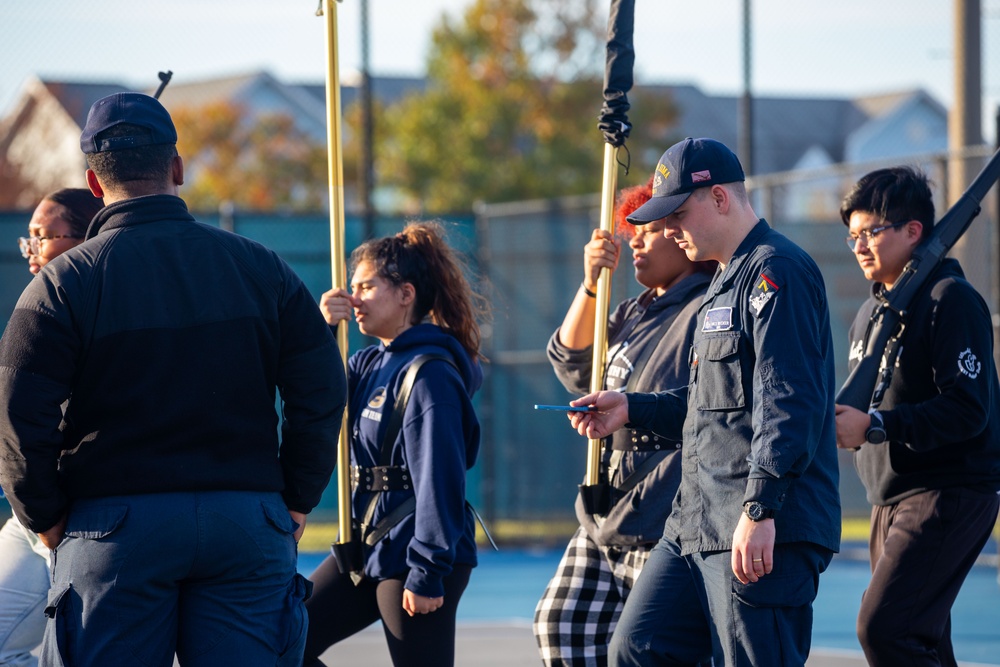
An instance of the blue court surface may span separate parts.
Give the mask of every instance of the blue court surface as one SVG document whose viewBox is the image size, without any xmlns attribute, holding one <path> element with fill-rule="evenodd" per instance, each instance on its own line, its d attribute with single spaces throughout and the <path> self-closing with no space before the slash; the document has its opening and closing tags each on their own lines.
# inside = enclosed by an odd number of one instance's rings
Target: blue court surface
<svg viewBox="0 0 1000 667">
<path fill-rule="evenodd" d="M 475 569 L 459 609 L 458 664 L 497 665 L 539 664 L 530 628 L 534 607 L 561 557 L 561 550 L 541 550 L 502 548 L 499 552 L 480 550 L 480 566 Z M 870 576 L 866 545 L 845 543 L 842 554 L 837 556 L 821 578 L 819 594 L 814 606 L 813 653 L 809 665 L 864 665 L 855 633 L 855 621 L 861 598 Z M 958 659 L 964 665 L 1000 665 L 1000 588 L 996 563 L 996 545 L 991 539 L 980 562 L 967 579 L 953 610 L 953 639 Z M 335 660 L 357 652 L 368 655 L 368 666 L 378 662 L 376 655 L 385 644 L 379 629 L 372 628 L 331 649 L 323 656 L 327 664 L 354 664 Z M 304 575 L 310 573 L 326 555 L 321 553 L 302 553 L 299 568 Z M 479 646 L 492 654 L 498 649 L 508 654 L 506 661 L 502 656 L 484 654 L 472 660 L 462 658 L 464 636 L 466 646 Z"/>
</svg>

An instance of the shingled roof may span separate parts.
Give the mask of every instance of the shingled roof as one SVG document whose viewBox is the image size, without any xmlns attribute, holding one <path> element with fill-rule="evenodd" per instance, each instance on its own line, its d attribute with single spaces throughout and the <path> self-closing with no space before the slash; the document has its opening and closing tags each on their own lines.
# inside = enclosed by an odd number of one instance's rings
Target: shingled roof
<svg viewBox="0 0 1000 667">
<path fill-rule="evenodd" d="M 97 83 L 75 82 L 41 80 L 41 83 L 50 94 L 59 101 L 65 110 L 81 128 L 85 124 L 87 115 L 92 104 L 102 98 L 120 92 L 125 92 L 132 89 L 117 83 Z"/>
<path fill-rule="evenodd" d="M 750 173 L 760 175 L 838 162 L 943 150 L 947 145 L 947 111 L 928 94 L 918 89 L 854 98 L 820 97 L 757 97 L 753 98 L 754 153 Z M 7 190 L 16 191 L 43 179 L 40 174 L 52 173 L 52 160 L 64 162 L 67 175 L 79 171 L 78 133 L 93 102 L 109 94 L 131 89 L 117 82 L 52 81 L 30 78 L 12 112 L 0 122 L 0 172 L 10 181 L 21 178 Z M 285 83 L 264 70 L 191 82 L 177 74 L 160 97 L 167 109 L 183 106 L 198 107 L 218 100 L 245 104 L 254 114 L 283 113 L 294 118 L 299 128 L 318 141 L 326 140 L 325 84 L 319 83 Z M 675 123 L 664 127 L 657 141 L 666 146 L 686 136 L 711 136 L 738 150 L 739 98 L 734 95 L 711 95 L 690 84 L 665 85 L 641 83 L 634 88 L 633 105 L 669 103 L 678 113 Z M 427 80 L 418 77 L 373 76 L 373 96 L 384 106 L 426 89 Z M 32 122 L 32 142 L 61 147 L 43 166 L 24 146 L 16 146 L 16 136 Z M 356 78 L 346 77 L 341 82 L 341 101 L 344 109 L 356 101 L 360 92 Z M 653 161 L 663 146 L 652 147 Z M 37 193 L 18 194 L 17 202 Z M 36 183 L 40 189 L 52 185 L 47 181 Z M 46 118 L 30 120 L 41 112 Z"/>
</svg>

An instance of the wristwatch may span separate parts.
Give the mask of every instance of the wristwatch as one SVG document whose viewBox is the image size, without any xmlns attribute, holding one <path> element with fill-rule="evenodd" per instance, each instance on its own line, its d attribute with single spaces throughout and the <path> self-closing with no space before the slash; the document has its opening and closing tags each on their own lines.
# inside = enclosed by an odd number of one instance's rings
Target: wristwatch
<svg viewBox="0 0 1000 667">
<path fill-rule="evenodd" d="M 882 418 L 880 414 L 876 409 L 870 413 L 870 425 L 866 432 L 865 437 L 866 441 L 871 444 L 880 444 L 884 443 L 887 437 Z"/>
<path fill-rule="evenodd" d="M 775 514 L 775 510 L 767 507 L 759 501 L 749 501 L 744 504 L 744 512 L 749 519 L 754 522 L 758 522 L 765 519 L 773 518 Z"/>
</svg>

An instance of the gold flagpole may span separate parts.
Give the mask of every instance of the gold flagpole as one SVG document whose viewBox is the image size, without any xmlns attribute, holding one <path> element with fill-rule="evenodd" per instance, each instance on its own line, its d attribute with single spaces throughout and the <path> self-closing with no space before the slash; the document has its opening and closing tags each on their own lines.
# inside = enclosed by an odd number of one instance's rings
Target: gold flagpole
<svg viewBox="0 0 1000 667">
<path fill-rule="evenodd" d="M 606 67 L 604 81 L 603 102 L 598 127 L 605 139 L 600 222 L 600 229 L 610 234 L 614 233 L 614 209 L 617 184 L 618 150 L 623 146 L 631 128 L 626 113 L 630 107 L 627 100 L 627 92 L 631 89 L 633 81 L 632 70 L 634 62 L 633 32 L 634 22 L 634 0 L 611 0 L 606 47 Z M 595 309 L 594 336 L 590 390 L 593 394 L 604 388 L 607 351 L 607 327 L 610 303 L 611 271 L 603 267 L 598 278 Z M 609 511 L 611 499 L 610 484 L 600 479 L 601 440 L 590 439 L 588 443 L 587 468 L 584 483 L 579 486 L 580 498 L 587 513 L 605 515 Z"/>
<path fill-rule="evenodd" d="M 326 44 L 327 50 L 326 97 L 328 139 L 328 158 L 332 287 L 346 289 L 347 284 L 346 271 L 344 183 L 343 166 L 341 96 L 339 73 L 336 4 L 331 0 L 322 0 L 316 15 L 323 15 L 326 19 Z M 338 445 L 337 460 L 339 545 L 349 543 L 353 539 L 351 502 L 349 434 L 345 409 Z M 348 355 L 348 328 L 346 322 L 341 322 L 337 329 L 337 342 L 346 367 Z"/>
<path fill-rule="evenodd" d="M 611 271 L 607 268 L 603 268 L 600 273 L 597 286 L 595 325 L 590 391 L 595 392 L 604 389 L 604 374 L 607 350 L 607 326 L 610 305 Z M 610 233 L 614 233 L 614 207 L 617 184 L 617 159 L 618 147 L 604 143 L 604 156 L 600 224 L 600 228 Z M 587 469 L 584 485 L 595 488 L 600 482 L 601 439 L 589 439 L 588 444 Z"/>
</svg>

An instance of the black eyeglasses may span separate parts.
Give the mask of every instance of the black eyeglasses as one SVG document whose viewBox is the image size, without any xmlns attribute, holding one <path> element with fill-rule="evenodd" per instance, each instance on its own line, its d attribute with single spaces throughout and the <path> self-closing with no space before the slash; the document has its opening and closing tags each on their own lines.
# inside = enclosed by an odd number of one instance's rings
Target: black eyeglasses
<svg viewBox="0 0 1000 667">
<path fill-rule="evenodd" d="M 858 241 L 864 238 L 865 246 L 870 246 L 875 238 L 883 231 L 900 227 L 908 223 L 909 221 L 904 222 L 890 223 L 885 225 L 865 230 L 860 230 L 858 236 L 850 235 L 845 239 L 850 251 L 855 252 Z"/>
<path fill-rule="evenodd" d="M 84 238 L 76 235 L 56 235 L 52 236 L 41 236 L 19 237 L 18 242 L 20 251 L 23 257 L 27 258 L 32 255 L 39 255 L 41 248 L 41 242 L 51 240 L 64 238 L 79 239 Z"/>
</svg>

